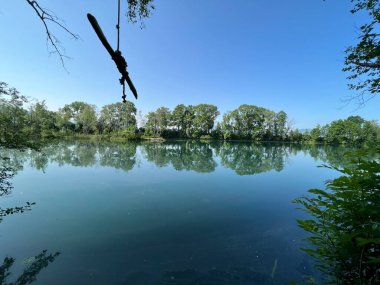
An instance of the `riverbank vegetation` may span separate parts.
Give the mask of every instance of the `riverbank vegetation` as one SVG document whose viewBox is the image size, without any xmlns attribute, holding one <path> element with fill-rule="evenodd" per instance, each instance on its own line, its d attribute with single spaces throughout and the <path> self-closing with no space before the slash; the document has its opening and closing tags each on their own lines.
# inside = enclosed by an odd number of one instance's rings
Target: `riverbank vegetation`
<svg viewBox="0 0 380 285">
<path fill-rule="evenodd" d="M 305 212 L 311 215 L 312 219 L 298 220 L 299 226 L 312 235 L 308 238 L 309 247 L 304 250 L 315 258 L 317 267 L 328 276 L 327 284 L 380 284 L 380 227 L 379 223 L 380 217 L 380 212 L 378 208 L 380 201 L 379 197 L 380 187 L 380 164 L 378 160 L 379 150 L 367 150 L 349 152 L 344 156 L 351 162 L 343 167 L 325 166 L 339 172 L 342 176 L 326 182 L 326 189 L 312 189 L 308 191 L 311 195 L 301 197 L 295 200 Z"/>
<path fill-rule="evenodd" d="M 303 142 L 334 144 L 361 145 L 375 144 L 380 138 L 380 127 L 376 121 L 368 121 L 358 116 L 351 116 L 344 120 L 336 120 L 324 126 L 317 126 L 309 131 L 301 131 L 293 127 L 285 111 L 276 112 L 259 106 L 243 104 L 236 109 L 225 113 L 221 117 L 217 106 L 209 104 L 185 105 L 179 104 L 172 110 L 163 106 L 143 117 L 132 102 L 107 104 L 99 110 L 95 105 L 77 101 L 66 105 L 56 111 L 49 110 L 44 101 L 31 103 L 15 89 L 8 87 L 6 83 L 0 81 L 0 144 L 26 145 L 30 141 L 37 141 L 41 139 L 62 138 L 81 138 L 104 139 L 114 141 L 145 139 L 202 139 L 262 141 Z"/>
</svg>

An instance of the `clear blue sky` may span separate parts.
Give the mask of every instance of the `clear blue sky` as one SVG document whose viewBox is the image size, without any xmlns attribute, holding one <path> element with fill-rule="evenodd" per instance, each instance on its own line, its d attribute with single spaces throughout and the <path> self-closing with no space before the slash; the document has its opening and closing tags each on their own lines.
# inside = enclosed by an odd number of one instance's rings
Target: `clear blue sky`
<svg viewBox="0 0 380 285">
<path fill-rule="evenodd" d="M 355 101 L 347 106 L 341 101 L 352 94 L 347 88 L 346 74 L 342 72 L 345 48 L 356 41 L 359 25 L 366 19 L 363 15 L 351 15 L 349 0 L 271 0 L 155 0 L 156 11 L 146 22 L 146 28 L 141 30 L 138 24 L 127 23 L 127 19 L 123 17 L 121 36 L 121 48 L 129 64 L 129 72 L 141 97 L 136 101 L 130 93 L 128 98 L 145 114 L 161 106 L 173 109 L 178 103 L 191 104 L 208 103 L 217 105 L 222 113 L 235 108 L 242 104 L 251 104 L 277 111 L 284 110 L 299 128 L 308 128 L 352 115 L 359 115 L 367 119 L 379 119 L 380 98 L 373 98 L 365 107 L 358 110 Z M 112 44 L 116 44 L 116 22 L 117 0 L 74 1 L 70 0 L 40 1 L 41 5 L 54 11 L 81 39 L 76 41 L 59 31 L 54 30 L 72 59 L 65 61 L 69 74 L 63 69 L 57 56 L 48 53 L 42 24 L 26 1 L 4 0 L 0 7 L 0 79 L 19 89 L 23 94 L 41 100 L 45 99 L 48 106 L 53 110 L 73 101 L 84 101 L 98 106 L 121 101 L 121 87 L 118 83 L 119 74 L 109 56 L 101 45 L 86 18 L 86 13 L 91 12 L 97 19 Z M 123 9 L 127 8 L 124 0 Z"/>
</svg>

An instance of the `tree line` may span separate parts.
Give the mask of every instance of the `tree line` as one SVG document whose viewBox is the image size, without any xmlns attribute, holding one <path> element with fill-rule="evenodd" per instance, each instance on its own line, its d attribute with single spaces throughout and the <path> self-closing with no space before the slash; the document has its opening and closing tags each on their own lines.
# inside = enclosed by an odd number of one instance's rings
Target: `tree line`
<svg viewBox="0 0 380 285">
<path fill-rule="evenodd" d="M 0 83 L 0 143 L 19 141 L 23 139 L 57 138 L 65 136 L 86 135 L 97 135 L 114 139 L 137 139 L 152 138 L 242 140 L 257 141 L 273 141 L 310 142 L 332 144 L 368 144 L 377 142 L 380 137 L 380 127 L 376 121 L 368 121 L 358 116 L 351 116 L 344 120 L 336 120 L 322 127 L 318 125 L 310 131 L 301 131 L 292 127 L 287 115 L 284 111 L 276 112 L 265 108 L 252 105 L 244 104 L 234 110 L 226 112 L 218 122 L 217 119 L 220 114 L 217 106 L 209 104 L 187 105 L 179 104 L 172 110 L 163 106 L 143 116 L 138 116 L 137 108 L 132 102 L 107 104 L 98 111 L 96 106 L 85 102 L 76 101 L 65 105 L 57 111 L 52 111 L 48 109 L 44 101 L 31 104 L 14 88 L 10 88 L 4 83 Z"/>
</svg>

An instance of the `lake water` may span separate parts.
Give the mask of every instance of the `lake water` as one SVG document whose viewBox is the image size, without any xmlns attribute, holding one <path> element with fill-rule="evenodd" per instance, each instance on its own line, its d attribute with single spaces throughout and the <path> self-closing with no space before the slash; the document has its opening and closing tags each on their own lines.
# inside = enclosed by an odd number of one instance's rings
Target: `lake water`
<svg viewBox="0 0 380 285">
<path fill-rule="evenodd" d="M 305 218 L 306 214 L 298 210 L 292 200 L 306 193 L 309 188 L 323 187 L 324 180 L 338 176 L 333 170 L 316 167 L 324 163 L 341 164 L 343 149 L 330 147 L 279 145 L 270 144 L 177 142 L 163 143 L 101 143 L 77 141 L 56 143 L 45 146 L 40 153 L 30 152 L 3 151 L 11 160 L 7 162 L 19 170 L 12 181 L 14 188 L 10 194 L 0 198 L 1 208 L 23 205 L 28 201 L 36 203 L 31 211 L 5 217 L 0 225 L 0 259 L 10 255 L 16 260 L 11 270 L 14 277 L 20 274 L 30 258 L 47 249 L 50 253 L 61 252 L 59 256 L 37 276 L 36 284 L 252 284 L 287 284 L 291 280 L 301 280 L 304 275 L 317 275 L 312 266 L 312 260 L 299 249 L 306 234 L 297 226 L 296 219 Z"/>
</svg>

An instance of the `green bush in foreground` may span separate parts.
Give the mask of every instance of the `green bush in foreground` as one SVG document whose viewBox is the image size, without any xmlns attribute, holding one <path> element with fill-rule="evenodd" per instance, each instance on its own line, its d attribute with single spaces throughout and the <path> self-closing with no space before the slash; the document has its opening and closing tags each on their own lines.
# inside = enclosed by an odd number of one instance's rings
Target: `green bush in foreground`
<svg viewBox="0 0 380 285">
<path fill-rule="evenodd" d="M 317 267 L 330 277 L 329 282 L 336 284 L 380 284 L 380 163 L 373 158 L 369 158 L 367 151 L 359 151 L 354 154 L 349 154 L 352 158 L 350 166 L 343 168 L 324 166 L 344 174 L 338 178 L 325 182 L 327 190 L 313 189 L 309 190 L 311 197 L 303 196 L 293 202 L 302 205 L 302 209 L 314 218 L 309 220 L 298 220 L 299 226 L 311 234 L 307 240 L 312 247 L 303 250 L 315 258 Z"/>
</svg>

